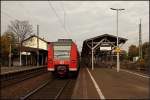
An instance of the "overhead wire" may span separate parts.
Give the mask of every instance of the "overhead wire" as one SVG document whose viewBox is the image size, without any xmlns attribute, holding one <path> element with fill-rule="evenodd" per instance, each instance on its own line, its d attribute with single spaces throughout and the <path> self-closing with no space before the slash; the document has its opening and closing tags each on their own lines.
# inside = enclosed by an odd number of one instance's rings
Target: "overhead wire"
<svg viewBox="0 0 150 100">
<path fill-rule="evenodd" d="M 25 13 L 26 12 L 28 16 L 30 15 L 28 10 L 25 8 L 23 3 L 22 2 L 18 2 L 18 5 L 22 7 L 21 8 L 25 9 Z M 32 18 L 32 17 L 31 16 L 31 18 Z"/>
<path fill-rule="evenodd" d="M 61 4 L 61 6 L 64 12 L 64 26 L 69 33 L 70 31 L 70 30 L 68 26 L 66 18 L 67 18 L 67 14 L 63 4 Z"/>
<path fill-rule="evenodd" d="M 63 6 L 61 5 L 62 8 L 64 12 L 64 27 L 66 30 L 66 25 L 65 20 L 66 14 Z"/>
<path fill-rule="evenodd" d="M 62 27 L 67 34 L 68 32 L 64 26 L 61 20 L 61 19 L 57 13 L 55 9 L 52 5 L 50 1 L 48 1 L 48 3 L 50 7 L 53 11 L 58 19 L 59 22 Z"/>
<path fill-rule="evenodd" d="M 16 17 L 12 16 L 4 11 L 1 10 L 1 12 L 7 16 L 8 17 L 16 20 L 19 19 L 21 19 L 16 16 L 14 16 Z M 7 10 L 9 9 L 6 10 L 12 13 L 13 12 L 15 12 L 11 9 Z"/>
<path fill-rule="evenodd" d="M 62 7 L 64 11 L 64 25 L 62 22 L 60 17 L 56 11 L 56 10 L 53 6 L 51 2 L 48 1 L 50 8 L 52 9 L 56 16 L 61 26 L 67 34 L 68 33 L 69 33 L 66 27 L 66 19 L 65 21 L 66 17 L 66 13 L 64 7 Z M 19 18 L 14 17 L 3 11 L 0 11 L 8 17 L 12 19 L 16 19 L 15 20 Z M 23 4 L 19 2 L 24 8 L 25 8 Z M 28 12 L 27 9 L 26 12 Z"/>
<path fill-rule="evenodd" d="M 3 11 L 1 11 L 2 13 L 8 17 L 16 20 L 16 18 Z"/>
<path fill-rule="evenodd" d="M 30 10 L 26 9 L 25 5 L 21 2 L 18 2 L 23 9 L 25 9 L 25 12 L 29 15 L 27 16 L 31 18 L 31 20 L 33 20 L 33 16 L 31 16 Z M 34 28 L 33 31 L 32 36 L 34 34 L 35 35 L 37 30 Z M 37 18 L 37 20 L 38 20 L 38 19 Z"/>
</svg>

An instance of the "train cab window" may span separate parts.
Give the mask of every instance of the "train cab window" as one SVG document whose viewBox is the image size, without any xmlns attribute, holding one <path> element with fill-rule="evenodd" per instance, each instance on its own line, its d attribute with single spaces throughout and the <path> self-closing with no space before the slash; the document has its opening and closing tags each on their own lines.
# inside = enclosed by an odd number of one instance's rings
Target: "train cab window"
<svg viewBox="0 0 150 100">
<path fill-rule="evenodd" d="M 64 59 L 62 60 L 66 59 L 70 59 L 70 54 L 71 46 L 54 46 L 54 59 Z"/>
</svg>

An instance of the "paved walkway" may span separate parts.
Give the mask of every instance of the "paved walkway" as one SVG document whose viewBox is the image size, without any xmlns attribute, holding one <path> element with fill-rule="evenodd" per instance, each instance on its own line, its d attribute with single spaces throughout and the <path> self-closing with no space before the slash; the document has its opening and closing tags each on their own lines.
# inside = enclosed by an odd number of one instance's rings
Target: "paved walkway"
<svg viewBox="0 0 150 100">
<path fill-rule="evenodd" d="M 141 77 L 141 76 L 126 72 L 122 71 L 118 72 L 117 71 L 113 69 L 103 68 L 95 68 L 94 71 L 90 71 L 93 76 L 97 82 L 100 88 L 106 99 L 147 99 L 149 96 L 149 78 Z"/>
<path fill-rule="evenodd" d="M 139 75 L 141 74 L 136 74 L 128 72 L 121 70 L 123 71 L 118 72 L 114 69 L 106 68 L 95 68 L 92 72 L 91 68 L 88 68 L 88 70 L 85 69 L 87 68 L 81 68 L 77 81 L 76 86 L 75 84 L 74 92 L 72 96 L 73 99 L 98 99 L 101 97 L 98 95 L 102 94 L 103 95 L 105 99 L 148 99 L 149 97 L 149 77 L 147 76 L 145 77 Z M 91 79 L 91 75 L 92 75 L 93 79 L 94 77 L 95 82 Z M 96 87 L 95 83 L 96 84 L 99 85 Z M 90 76 L 88 72 L 89 71 L 90 72 Z M 97 93 L 100 91 L 102 93 Z M 99 89 L 97 89 L 98 86 Z"/>
<path fill-rule="evenodd" d="M 72 99 L 100 99 L 96 90 L 88 73 L 86 70 L 86 68 L 80 68 L 80 70 L 77 80 L 74 90 L 72 97 Z"/>
</svg>

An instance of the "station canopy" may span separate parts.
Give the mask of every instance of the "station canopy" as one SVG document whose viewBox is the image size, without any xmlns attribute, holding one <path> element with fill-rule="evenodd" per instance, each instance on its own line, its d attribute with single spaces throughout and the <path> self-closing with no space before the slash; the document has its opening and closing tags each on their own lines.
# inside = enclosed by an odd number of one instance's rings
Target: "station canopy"
<svg viewBox="0 0 150 100">
<path fill-rule="evenodd" d="M 100 47 L 111 47 L 111 51 L 115 49 L 117 45 L 117 36 L 112 35 L 108 34 L 104 34 L 99 36 L 98 36 L 88 39 L 84 40 L 83 43 L 81 55 L 83 58 L 83 56 L 87 56 L 87 55 L 91 54 L 91 51 L 93 47 L 94 53 L 96 53 L 96 51 L 100 51 Z M 118 37 L 118 41 L 119 47 L 123 45 L 127 40 L 126 38 Z"/>
</svg>

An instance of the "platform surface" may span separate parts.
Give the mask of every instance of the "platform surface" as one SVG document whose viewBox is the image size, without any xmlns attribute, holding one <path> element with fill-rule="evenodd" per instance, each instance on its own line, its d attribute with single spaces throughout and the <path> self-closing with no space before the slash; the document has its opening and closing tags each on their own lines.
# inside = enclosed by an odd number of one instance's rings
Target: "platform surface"
<svg viewBox="0 0 150 100">
<path fill-rule="evenodd" d="M 2 75 L 10 73 L 20 72 L 21 71 L 34 69 L 39 68 L 46 67 L 44 66 L 18 66 L 16 67 L 12 66 L 10 67 L 0 67 L 1 74 L 0 72 L 1 76 Z"/>
<path fill-rule="evenodd" d="M 131 73 L 123 71 L 118 72 L 114 69 L 106 68 L 96 68 L 93 70 L 90 69 L 92 68 L 88 68 L 89 71 L 96 82 L 102 94 L 105 98 L 106 99 L 148 99 L 149 97 L 149 78 L 148 76 L 144 77 Z M 74 91 L 72 97 L 74 99 L 101 99 L 101 97 L 98 93 L 94 84 L 88 72 L 86 67 L 80 69 L 79 76 L 78 75 L 76 86 L 75 84 Z"/>
</svg>

